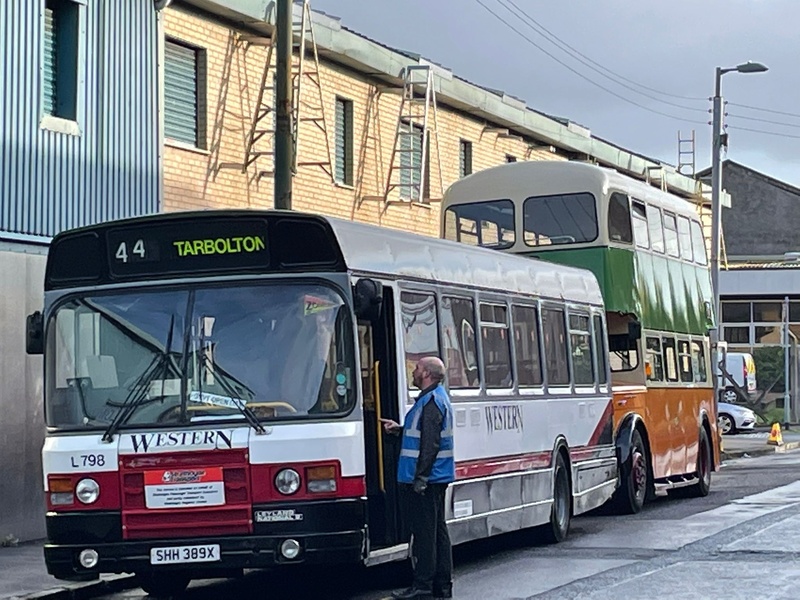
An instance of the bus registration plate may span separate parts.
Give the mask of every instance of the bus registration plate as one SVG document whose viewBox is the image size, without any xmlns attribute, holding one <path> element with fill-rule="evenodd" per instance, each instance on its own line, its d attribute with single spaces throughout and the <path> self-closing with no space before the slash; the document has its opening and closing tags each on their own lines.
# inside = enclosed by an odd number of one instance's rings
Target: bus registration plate
<svg viewBox="0 0 800 600">
<path fill-rule="evenodd" d="M 221 561 L 220 547 L 217 543 L 213 545 L 203 545 L 151 548 L 150 555 L 150 560 L 151 564 L 171 564 L 205 562 Z"/>
</svg>

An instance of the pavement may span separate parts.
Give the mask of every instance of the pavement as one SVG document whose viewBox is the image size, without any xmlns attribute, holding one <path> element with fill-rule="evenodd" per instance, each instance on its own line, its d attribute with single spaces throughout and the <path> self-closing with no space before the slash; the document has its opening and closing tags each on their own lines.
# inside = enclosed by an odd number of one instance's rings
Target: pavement
<svg viewBox="0 0 800 600">
<path fill-rule="evenodd" d="M 59 581 L 47 574 L 43 556 L 43 541 L 16 544 L 16 546 L 4 547 L 0 546 L 0 600 L 80 600 L 113 594 L 136 587 L 134 577 L 130 575 L 121 575 L 103 576 L 99 580 L 88 582 L 67 582 Z M 800 428 L 782 431 L 784 445 L 776 446 L 767 445 L 768 431 L 760 431 L 723 437 L 723 461 L 739 461 L 767 454 L 783 453 L 800 447 Z"/>
</svg>

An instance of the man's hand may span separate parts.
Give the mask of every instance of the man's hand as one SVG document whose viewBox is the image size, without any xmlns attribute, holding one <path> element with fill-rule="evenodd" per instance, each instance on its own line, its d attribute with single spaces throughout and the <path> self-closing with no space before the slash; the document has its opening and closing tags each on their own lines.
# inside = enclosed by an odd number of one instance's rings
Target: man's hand
<svg viewBox="0 0 800 600">
<path fill-rule="evenodd" d="M 383 425 L 384 429 L 387 433 L 396 433 L 403 428 L 402 426 L 396 422 L 390 419 L 383 419 L 379 419 Z"/>
<path fill-rule="evenodd" d="M 416 478 L 413 483 L 413 491 L 418 494 L 423 496 L 427 488 L 427 482 L 419 478 Z"/>
</svg>

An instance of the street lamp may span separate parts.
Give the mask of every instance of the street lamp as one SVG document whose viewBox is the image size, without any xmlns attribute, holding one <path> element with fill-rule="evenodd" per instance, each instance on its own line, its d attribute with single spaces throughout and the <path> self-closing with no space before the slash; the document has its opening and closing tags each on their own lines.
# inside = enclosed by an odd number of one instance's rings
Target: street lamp
<svg viewBox="0 0 800 600">
<path fill-rule="evenodd" d="M 768 67 L 761 63 L 748 61 L 732 68 L 716 67 L 715 88 L 715 94 L 713 98 L 712 127 L 712 219 L 711 268 L 712 290 L 716 328 L 712 332 L 711 341 L 715 365 L 717 361 L 716 353 L 720 336 L 721 307 L 719 287 L 721 220 L 721 210 L 720 197 L 722 184 L 721 155 L 721 136 L 723 111 L 722 107 L 721 86 L 721 79 L 724 74 L 735 71 L 741 73 L 756 73 L 768 71 Z M 719 379 L 714 375 L 714 397 L 718 399 Z"/>
</svg>

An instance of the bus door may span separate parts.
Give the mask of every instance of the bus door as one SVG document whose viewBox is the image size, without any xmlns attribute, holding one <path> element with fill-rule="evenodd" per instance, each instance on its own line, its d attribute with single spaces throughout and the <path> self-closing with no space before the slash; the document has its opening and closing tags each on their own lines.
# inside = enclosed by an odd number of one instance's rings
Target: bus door
<svg viewBox="0 0 800 600">
<path fill-rule="evenodd" d="M 394 305 L 391 287 L 385 286 L 382 291 L 382 301 L 379 313 L 369 320 L 358 319 L 358 328 L 362 386 L 364 401 L 364 418 L 369 537 L 371 550 L 392 546 L 400 543 L 402 533 L 399 512 L 396 472 L 399 449 L 399 439 L 384 432 L 379 419 L 385 418 L 400 422 L 396 384 L 398 376 L 395 356 Z"/>
</svg>

